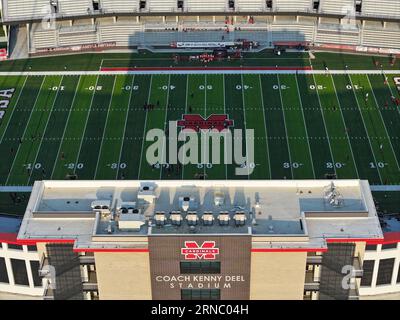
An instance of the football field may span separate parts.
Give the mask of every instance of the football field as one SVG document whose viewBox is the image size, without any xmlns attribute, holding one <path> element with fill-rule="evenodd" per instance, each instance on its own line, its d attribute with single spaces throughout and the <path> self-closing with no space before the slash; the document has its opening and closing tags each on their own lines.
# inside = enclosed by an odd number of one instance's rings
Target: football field
<svg viewBox="0 0 400 320">
<path fill-rule="evenodd" d="M 357 74 L 276 74 L 202 74 L 88 74 L 76 75 L 56 73 L 43 75 L 0 75 L 0 85 L 2 105 L 2 119 L 0 123 L 0 185 L 20 186 L 32 185 L 35 180 L 50 179 L 291 179 L 359 178 L 368 179 L 371 184 L 400 184 L 400 110 L 393 97 L 400 98 L 391 74 L 386 84 L 382 74 L 361 73 Z M 145 153 L 153 142 L 144 139 L 149 130 L 157 128 L 167 132 L 169 121 L 179 121 L 187 114 L 200 115 L 204 120 L 213 114 L 226 115 L 233 123 L 232 129 L 254 129 L 254 141 L 243 141 L 243 154 L 248 148 L 248 144 L 254 142 L 255 159 L 241 164 L 253 169 L 251 175 L 236 175 L 235 170 L 240 164 L 225 165 L 223 156 L 220 164 L 213 164 L 209 161 L 182 166 L 165 163 L 149 165 Z"/>
</svg>

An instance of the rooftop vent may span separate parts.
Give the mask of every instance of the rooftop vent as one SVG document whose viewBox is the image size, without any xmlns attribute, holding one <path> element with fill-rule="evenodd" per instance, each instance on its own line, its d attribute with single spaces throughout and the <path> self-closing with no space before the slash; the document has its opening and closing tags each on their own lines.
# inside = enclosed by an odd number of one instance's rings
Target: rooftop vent
<svg viewBox="0 0 400 320">
<path fill-rule="evenodd" d="M 233 218 L 235 222 L 235 225 L 238 226 L 244 226 L 246 222 L 246 216 L 244 212 L 236 212 Z"/>
<path fill-rule="evenodd" d="M 190 209 L 194 209 L 196 208 L 194 203 L 195 201 L 193 197 L 185 196 L 183 197 L 179 197 L 179 205 L 181 209 L 185 212 L 186 212 Z"/>
<path fill-rule="evenodd" d="M 204 212 L 203 217 L 202 215 L 203 224 L 206 225 L 210 226 L 213 225 L 214 217 L 212 213 L 213 212 Z"/>
<path fill-rule="evenodd" d="M 216 192 L 214 198 L 214 202 L 215 206 L 222 206 L 224 203 L 224 194 L 221 192 Z"/>
<path fill-rule="evenodd" d="M 143 200 L 149 203 L 153 203 L 155 198 L 156 198 L 155 190 L 155 186 L 149 183 L 145 183 L 147 184 L 141 184 L 141 186 L 138 193 L 138 199 Z"/>
<path fill-rule="evenodd" d="M 342 196 L 338 190 L 337 189 L 333 182 L 331 182 L 331 184 L 325 189 L 325 193 L 324 197 L 327 202 L 333 207 L 342 207 L 344 203 Z"/>
<path fill-rule="evenodd" d="M 218 216 L 218 220 L 220 225 L 223 226 L 229 225 L 229 223 L 230 217 L 228 212 L 220 212 Z"/>
<path fill-rule="evenodd" d="M 111 200 L 96 200 L 91 203 L 91 208 L 94 210 L 103 212 L 104 211 L 110 211 Z"/>
<path fill-rule="evenodd" d="M 188 225 L 193 226 L 197 225 L 198 221 L 198 219 L 197 212 L 188 212 L 187 217 L 186 215 L 186 219 L 188 223 Z"/>
<path fill-rule="evenodd" d="M 182 216 L 180 212 L 178 211 L 173 211 L 175 212 L 171 212 L 170 216 L 171 224 L 176 226 L 180 226 L 182 221 Z"/>
<path fill-rule="evenodd" d="M 161 212 L 156 212 L 155 215 L 155 221 L 157 226 L 163 226 L 165 224 L 166 220 L 165 213 L 164 211 L 159 211 Z"/>
</svg>

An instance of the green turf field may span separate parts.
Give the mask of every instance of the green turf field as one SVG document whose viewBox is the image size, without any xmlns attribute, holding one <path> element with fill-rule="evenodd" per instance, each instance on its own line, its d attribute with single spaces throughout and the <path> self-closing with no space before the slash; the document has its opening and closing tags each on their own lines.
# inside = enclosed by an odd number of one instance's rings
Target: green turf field
<svg viewBox="0 0 400 320">
<path fill-rule="evenodd" d="M 0 124 L 0 185 L 32 185 L 35 180 L 48 179 L 193 179 L 201 175 L 208 179 L 323 179 L 328 174 L 335 174 L 337 178 L 367 178 L 371 184 L 400 184 L 400 110 L 390 99 L 391 95 L 399 96 L 391 78 L 386 86 L 381 75 L 361 74 L 350 75 L 257 74 L 125 75 L 92 75 L 0 76 L 0 90 L 16 88 Z M 184 167 L 164 165 L 151 166 L 147 163 L 145 153 L 151 142 L 145 142 L 144 136 L 150 129 L 157 128 L 164 130 L 169 121 L 181 120 L 183 114 L 191 113 L 207 117 L 213 114 L 228 114 L 236 129 L 254 129 L 255 161 L 246 165 L 255 167 L 251 176 L 235 176 L 236 165 L 202 163 L 198 165 L 190 164 Z M 154 110 L 143 110 L 144 103 L 155 104 Z"/>
</svg>

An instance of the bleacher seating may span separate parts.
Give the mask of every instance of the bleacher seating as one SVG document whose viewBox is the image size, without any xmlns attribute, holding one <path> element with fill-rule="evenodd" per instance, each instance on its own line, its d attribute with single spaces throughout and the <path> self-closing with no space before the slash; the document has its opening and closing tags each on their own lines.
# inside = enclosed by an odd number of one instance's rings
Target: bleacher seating
<svg viewBox="0 0 400 320">
<path fill-rule="evenodd" d="M 360 35 L 359 31 L 355 30 L 356 31 L 350 31 L 339 28 L 330 28 L 327 26 L 320 25 L 317 31 L 315 41 L 316 43 L 335 44 L 358 45 L 360 44 Z"/>
<path fill-rule="evenodd" d="M 329 14 L 347 14 L 350 8 L 351 11 L 355 13 L 355 1 L 353 0 L 321 0 L 319 12 L 320 10 L 320 13 Z"/>
<path fill-rule="evenodd" d="M 100 42 L 114 42 L 115 40 L 117 46 L 125 47 L 134 45 L 139 36 L 139 34 L 142 30 L 142 24 L 113 24 L 111 25 L 103 25 L 98 28 L 100 35 Z"/>
<path fill-rule="evenodd" d="M 254 11 L 258 12 L 259 11 L 264 11 L 266 7 L 266 1 L 262 0 L 237 0 L 235 1 L 236 11 L 241 12 L 239 11 L 245 12 Z"/>
<path fill-rule="evenodd" d="M 271 24 L 271 30 L 272 34 L 271 35 L 272 41 L 297 41 L 301 42 L 305 41 L 309 42 L 313 41 L 314 29 L 314 25 L 289 24 Z"/>
<path fill-rule="evenodd" d="M 312 0 L 295 0 L 297 1 L 289 0 L 275 0 L 274 3 L 274 10 L 279 11 L 286 11 L 290 12 L 294 11 L 307 12 L 311 11 L 312 7 Z"/>
<path fill-rule="evenodd" d="M 58 0 L 58 7 L 59 5 L 58 12 L 59 14 L 64 16 L 73 15 L 84 15 L 90 13 L 92 13 L 93 9 L 92 1 L 90 0 Z"/>
<path fill-rule="evenodd" d="M 139 10 L 139 0 L 102 0 L 100 1 L 101 9 L 105 12 L 138 12 Z"/>
<path fill-rule="evenodd" d="M 173 12 L 178 10 L 177 7 L 177 1 L 175 0 L 148 0 L 148 7 L 150 12 Z"/>
<path fill-rule="evenodd" d="M 398 0 L 364 0 L 362 3 L 362 13 L 365 15 L 373 16 L 392 17 L 400 17 L 400 1 Z"/>
<path fill-rule="evenodd" d="M 400 39 L 398 30 L 374 30 L 364 29 L 363 34 L 363 38 L 362 45 L 374 47 L 399 48 L 400 48 Z"/>
<path fill-rule="evenodd" d="M 186 0 L 185 2 L 186 4 L 185 11 L 194 12 L 222 12 L 227 11 L 227 1 L 225 0 L 200 0 L 202 1 L 196 0 Z"/>
<path fill-rule="evenodd" d="M 44 16 L 50 12 L 50 4 L 49 0 L 10 0 L 6 1 L 3 1 L 3 16 L 7 18 L 11 17 L 15 19 L 28 19 L 39 18 Z"/>
</svg>

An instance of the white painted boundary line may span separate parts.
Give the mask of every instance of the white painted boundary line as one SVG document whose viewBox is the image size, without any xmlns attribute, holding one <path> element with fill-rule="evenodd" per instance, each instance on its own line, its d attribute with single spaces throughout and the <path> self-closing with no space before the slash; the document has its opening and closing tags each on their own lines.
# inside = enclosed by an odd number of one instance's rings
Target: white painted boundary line
<svg viewBox="0 0 400 320">
<path fill-rule="evenodd" d="M 245 69 L 241 70 L 217 69 L 212 69 L 202 68 L 204 69 L 192 70 L 162 69 L 146 70 L 112 71 L 52 71 L 32 72 L 34 71 L 26 72 L 0 72 L 0 76 L 30 76 L 63 75 L 120 75 L 133 74 L 146 75 L 165 74 L 169 75 L 176 74 L 321 74 L 326 75 L 326 70 L 271 70 Z M 328 74 L 375 74 L 379 75 L 384 74 L 400 74 L 400 70 L 330 70 Z"/>
</svg>

